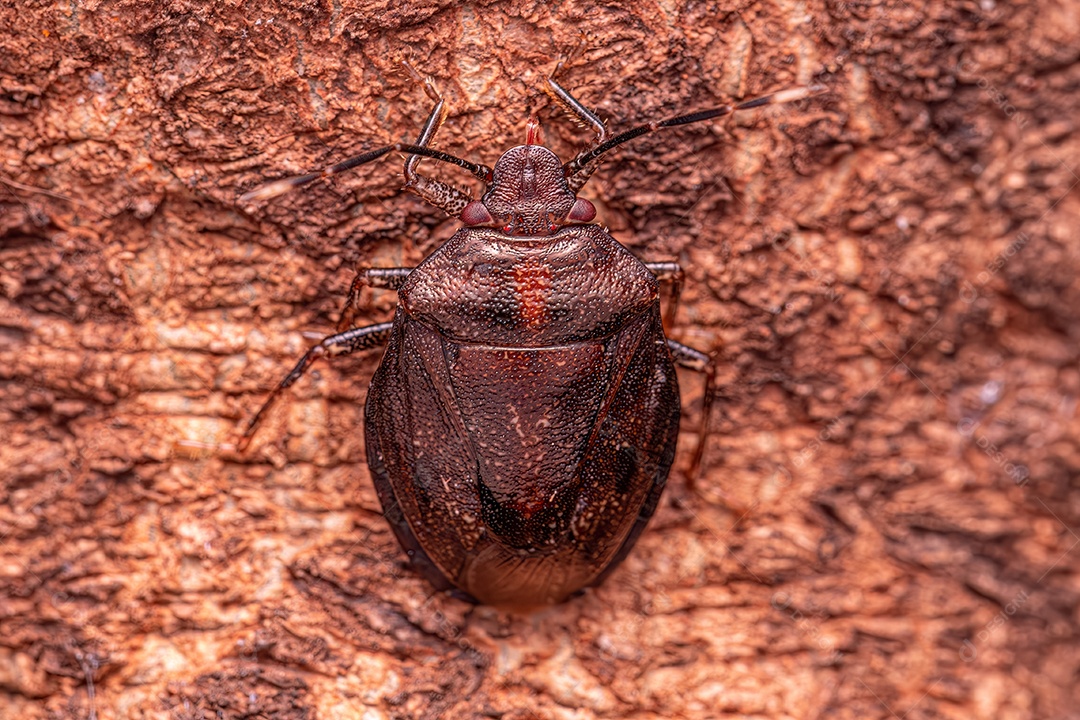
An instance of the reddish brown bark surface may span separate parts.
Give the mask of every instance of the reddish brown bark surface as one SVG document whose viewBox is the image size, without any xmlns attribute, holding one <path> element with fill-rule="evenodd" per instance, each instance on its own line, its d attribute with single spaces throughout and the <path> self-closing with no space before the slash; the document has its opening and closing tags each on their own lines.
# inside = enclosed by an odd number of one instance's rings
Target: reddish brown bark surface
<svg viewBox="0 0 1080 720">
<path fill-rule="evenodd" d="M 1078 224 L 1079 9 L 1068 3 L 784 2 L 615 4 L 518 2 L 338 4 L 79 3 L 0 10 L 0 190 L 0 717 L 319 718 L 493 717 L 498 718 L 1066 718 L 1079 706 L 1080 488 Z M 578 47 L 560 79 L 617 128 L 778 88 L 820 81 L 830 90 L 813 100 L 647 137 L 616 153 L 585 190 L 614 235 L 646 260 L 680 259 L 690 271 L 676 336 L 693 346 L 719 345 L 722 395 L 696 493 L 676 471 L 657 515 L 629 560 L 597 591 L 532 616 L 510 615 L 437 595 L 408 569 L 380 514 L 363 458 L 360 409 L 378 352 L 321 365 L 276 411 L 249 453 L 177 452 L 178 441 L 227 442 L 312 340 L 332 329 L 355 264 L 413 265 L 451 234 L 457 224 L 399 190 L 400 163 L 389 160 L 259 207 L 242 208 L 237 195 L 266 179 L 317 167 L 387 141 L 414 138 L 430 102 L 396 64 L 403 55 L 435 79 L 453 108 L 437 147 L 487 163 L 522 140 L 530 112 L 544 119 L 547 142 L 566 158 L 586 140 L 539 91 L 546 73 Z M 683 464 L 699 419 L 700 380 L 686 375 Z M 370 320 L 386 319 L 394 297 L 372 296 Z M 430 171 L 467 185 L 468 178 L 428 162 Z"/>
</svg>

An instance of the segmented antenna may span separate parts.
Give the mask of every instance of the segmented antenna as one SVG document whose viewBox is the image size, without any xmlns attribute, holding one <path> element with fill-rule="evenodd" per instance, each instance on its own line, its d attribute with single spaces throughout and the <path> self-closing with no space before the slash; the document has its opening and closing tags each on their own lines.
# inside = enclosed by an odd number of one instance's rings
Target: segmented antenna
<svg viewBox="0 0 1080 720">
<path fill-rule="evenodd" d="M 243 203 L 270 199 L 281 195 L 301 186 L 319 179 L 328 178 L 356 167 L 373 161 L 395 151 L 408 153 L 414 156 L 423 156 L 458 166 L 463 168 L 485 183 L 491 182 L 492 170 L 484 164 L 473 163 L 443 152 L 429 148 L 405 143 L 396 143 L 366 152 L 330 166 L 323 170 L 270 182 L 242 195 L 239 200 Z"/>
<path fill-rule="evenodd" d="M 723 116 L 739 111 L 751 109 L 767 105 L 792 102 L 826 90 L 824 86 L 814 85 L 800 88 L 794 88 L 775 92 L 733 105 L 728 104 L 712 109 L 679 116 L 660 121 L 654 121 L 631 129 L 602 142 L 594 148 L 583 152 L 563 166 L 565 176 L 571 177 L 582 171 L 608 151 L 628 141 L 660 129 L 699 122 Z"/>
</svg>

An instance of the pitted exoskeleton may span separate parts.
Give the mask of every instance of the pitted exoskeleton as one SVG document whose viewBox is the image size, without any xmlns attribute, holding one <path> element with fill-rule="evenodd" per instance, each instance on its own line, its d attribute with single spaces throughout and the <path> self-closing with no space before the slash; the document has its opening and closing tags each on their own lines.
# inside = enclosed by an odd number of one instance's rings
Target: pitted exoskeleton
<svg viewBox="0 0 1080 720">
<path fill-rule="evenodd" d="M 593 144 L 565 163 L 540 142 L 538 122 L 529 120 L 525 144 L 506 151 L 492 169 L 429 147 L 445 116 L 445 103 L 429 79 L 423 85 L 435 104 L 416 143 L 389 144 L 316 173 L 273 182 L 245 195 L 244 200 L 266 199 L 318 178 L 331 176 L 396 151 L 406 153 L 404 187 L 462 221 L 464 227 L 416 268 L 361 268 L 352 285 L 338 331 L 311 349 L 278 387 L 249 425 L 239 445 L 245 447 L 270 404 L 321 355 L 339 355 L 384 345 L 386 349 L 367 396 L 364 428 L 369 466 L 388 522 L 416 568 L 439 589 L 455 589 L 485 604 L 522 607 L 558 602 L 586 586 L 600 583 L 629 552 L 655 509 L 674 457 L 681 408 L 675 365 L 706 375 L 701 426 L 687 476 L 696 475 L 707 436 L 715 373 L 709 356 L 666 338 L 660 308 L 660 280 L 673 285 L 666 321 L 673 319 L 683 274 L 677 263 L 641 263 L 596 223 L 593 204 L 577 195 L 609 150 L 658 129 L 713 119 L 743 109 L 806 97 L 814 89 L 802 88 L 647 124 L 610 137 L 605 124 L 550 77 L 547 91 L 566 112 L 596 133 Z M 354 328 L 362 287 L 397 289 L 399 300 L 393 322 Z M 417 172 L 423 157 L 462 167 L 486 185 L 480 198 Z"/>
</svg>

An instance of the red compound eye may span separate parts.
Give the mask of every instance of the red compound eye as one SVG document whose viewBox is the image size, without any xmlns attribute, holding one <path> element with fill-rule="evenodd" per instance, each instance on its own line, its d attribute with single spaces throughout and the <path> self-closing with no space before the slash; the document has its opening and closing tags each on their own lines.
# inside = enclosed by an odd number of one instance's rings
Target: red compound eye
<svg viewBox="0 0 1080 720">
<path fill-rule="evenodd" d="M 590 222 L 595 218 L 596 214 L 595 206 L 589 201 L 582 198 L 577 198 L 567 216 L 568 220 L 579 222 Z"/>
<path fill-rule="evenodd" d="M 489 212 L 482 202 L 474 200 L 467 204 L 460 214 L 460 218 L 465 225 L 470 226 L 485 224 L 494 221 Z"/>
</svg>

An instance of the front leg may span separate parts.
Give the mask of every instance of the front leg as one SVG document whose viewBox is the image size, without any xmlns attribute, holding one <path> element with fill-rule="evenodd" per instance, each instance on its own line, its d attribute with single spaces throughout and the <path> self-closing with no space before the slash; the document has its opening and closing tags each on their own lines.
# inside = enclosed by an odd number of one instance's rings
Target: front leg
<svg viewBox="0 0 1080 720">
<path fill-rule="evenodd" d="M 470 195 L 447 183 L 427 177 L 418 173 L 416 169 L 422 157 L 414 154 L 407 157 L 404 167 L 405 188 L 451 216 L 458 216 L 471 199 Z M 419 147 L 429 148 L 434 137 L 445 120 L 447 115 L 444 99 L 435 87 L 432 78 L 423 78 L 407 61 L 402 61 L 404 68 L 415 80 L 423 85 L 426 94 L 435 104 L 426 122 L 416 143 Z"/>
<path fill-rule="evenodd" d="M 596 135 L 594 142 L 589 146 L 590 150 L 600 145 L 607 139 L 608 133 L 606 125 L 602 120 L 556 81 L 556 77 L 563 67 L 564 61 L 560 61 L 553 72 L 547 79 L 547 85 L 544 89 L 560 108 L 565 112 L 578 124 L 592 129 Z M 566 179 L 570 188 L 575 193 L 583 187 L 599 165 L 598 163 L 582 168 Z"/>
</svg>

